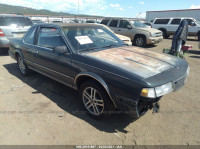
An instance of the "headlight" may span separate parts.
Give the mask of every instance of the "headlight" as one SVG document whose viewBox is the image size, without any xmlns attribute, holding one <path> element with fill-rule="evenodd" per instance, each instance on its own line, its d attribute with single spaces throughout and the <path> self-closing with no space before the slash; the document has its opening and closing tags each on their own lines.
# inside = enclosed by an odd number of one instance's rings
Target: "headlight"
<svg viewBox="0 0 200 149">
<path fill-rule="evenodd" d="M 150 98 L 154 98 L 162 96 L 169 93 L 173 91 L 173 87 L 171 82 L 166 84 L 165 84 L 161 86 L 153 88 L 146 88 L 142 89 L 141 94 L 141 96 Z"/>
<path fill-rule="evenodd" d="M 173 91 L 173 87 L 171 82 L 166 84 L 165 84 L 161 86 L 155 88 L 157 98 L 158 97 L 159 97 L 169 93 Z"/>
</svg>

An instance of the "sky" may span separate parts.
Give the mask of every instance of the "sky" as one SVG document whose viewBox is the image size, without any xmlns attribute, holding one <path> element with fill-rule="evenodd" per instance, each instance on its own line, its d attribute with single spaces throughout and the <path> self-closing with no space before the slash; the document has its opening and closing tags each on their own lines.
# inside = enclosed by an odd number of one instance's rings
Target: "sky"
<svg viewBox="0 0 200 149">
<path fill-rule="evenodd" d="M 49 0 L 0 0 L 0 3 L 12 5 L 23 6 L 31 8 L 40 9 L 44 9 L 61 12 L 66 12 L 74 14 L 78 14 L 76 13 L 83 14 L 94 15 L 110 17 L 129 17 L 133 18 L 139 16 L 144 18 L 146 14 L 146 11 L 168 10 L 187 9 L 191 9 L 200 8 L 200 0 L 53 0 L 55 1 Z"/>
</svg>

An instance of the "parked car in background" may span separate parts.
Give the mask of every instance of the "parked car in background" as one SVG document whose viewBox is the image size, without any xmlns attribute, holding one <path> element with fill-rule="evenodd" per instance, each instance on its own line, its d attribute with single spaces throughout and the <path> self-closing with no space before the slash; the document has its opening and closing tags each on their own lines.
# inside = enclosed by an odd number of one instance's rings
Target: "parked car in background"
<svg viewBox="0 0 200 149">
<path fill-rule="evenodd" d="M 101 22 L 101 24 L 103 24 L 107 26 L 116 33 L 122 35 L 129 37 L 131 40 L 136 46 L 143 47 L 148 44 L 156 44 L 162 41 L 163 37 L 162 36 L 162 32 L 156 29 L 148 28 L 145 27 L 146 25 L 138 21 L 132 21 L 125 19 L 103 19 Z"/>
<path fill-rule="evenodd" d="M 132 46 L 132 43 L 130 38 L 129 37 L 118 34 L 115 34 L 120 40 L 125 41 L 123 42 L 130 46 Z"/>
<path fill-rule="evenodd" d="M 44 23 L 46 23 L 40 20 L 32 20 L 33 24 Z"/>
<path fill-rule="evenodd" d="M 9 44 L 9 39 L 7 38 L 14 37 L 22 37 L 26 32 L 33 24 L 31 20 L 27 17 L 20 15 L 0 15 L 0 48 L 8 48 Z"/>
<path fill-rule="evenodd" d="M 95 21 L 91 20 L 86 20 L 86 23 L 95 23 Z"/>
<path fill-rule="evenodd" d="M 198 46 L 200 50 L 200 40 L 199 42 L 199 45 Z"/>
<path fill-rule="evenodd" d="M 54 23 L 63 23 L 65 22 L 58 20 L 60 21 L 56 20 L 51 22 Z"/>
<path fill-rule="evenodd" d="M 143 24 L 147 24 L 145 25 L 150 26 L 151 29 L 152 27 L 152 23 L 146 22 Z"/>
<path fill-rule="evenodd" d="M 17 61 L 20 73 L 24 76 L 30 74 L 32 70 L 36 71 L 59 82 L 79 91 L 80 98 L 88 114 L 97 119 L 101 119 L 107 114 L 115 109 L 119 109 L 123 111 L 131 111 L 131 113 L 139 117 L 143 115 L 146 111 L 150 109 L 160 100 L 162 96 L 179 89 L 185 84 L 189 71 L 189 67 L 187 61 L 173 56 L 152 52 L 136 47 L 126 45 L 112 32 L 102 25 L 90 24 L 37 24 L 32 26 L 22 39 L 14 38 L 10 40 L 10 46 L 9 55 Z"/>
<path fill-rule="evenodd" d="M 93 23 L 100 24 L 100 22 L 98 21 L 90 20 L 86 20 L 86 23 Z"/>
<path fill-rule="evenodd" d="M 163 32 L 163 36 L 164 38 L 168 38 L 170 35 L 174 35 L 174 34 L 178 27 L 180 23 L 183 19 L 186 19 L 188 22 L 188 36 L 197 36 L 199 41 L 200 39 L 200 23 L 199 21 L 194 19 L 195 18 L 181 17 L 173 17 L 169 18 L 157 18 L 153 21 L 152 26 L 154 28 L 161 30 Z"/>
</svg>

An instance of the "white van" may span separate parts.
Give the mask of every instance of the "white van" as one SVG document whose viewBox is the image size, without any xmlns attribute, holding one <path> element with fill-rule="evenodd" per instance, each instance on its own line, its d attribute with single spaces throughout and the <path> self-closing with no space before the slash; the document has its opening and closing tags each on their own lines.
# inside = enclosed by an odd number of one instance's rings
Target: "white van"
<svg viewBox="0 0 200 149">
<path fill-rule="evenodd" d="M 188 22 L 188 35 L 191 36 L 197 36 L 199 41 L 200 39 L 200 22 L 197 20 L 193 18 L 183 17 L 174 17 L 172 18 L 155 18 L 152 24 L 152 26 L 153 28 L 161 30 L 163 32 L 163 36 L 164 38 L 168 38 L 169 36 L 174 34 L 178 27 L 180 23 L 183 19 L 186 19 Z"/>
</svg>

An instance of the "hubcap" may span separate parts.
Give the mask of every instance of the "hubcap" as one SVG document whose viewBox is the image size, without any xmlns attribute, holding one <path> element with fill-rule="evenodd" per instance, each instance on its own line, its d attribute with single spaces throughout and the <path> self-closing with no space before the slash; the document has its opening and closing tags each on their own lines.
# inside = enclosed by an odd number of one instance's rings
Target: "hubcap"
<svg viewBox="0 0 200 149">
<path fill-rule="evenodd" d="M 144 41 L 143 40 L 142 38 L 137 38 L 136 41 L 136 45 L 141 46 L 142 46 Z"/>
<path fill-rule="evenodd" d="M 102 113 L 104 109 L 104 102 L 101 96 L 97 90 L 91 87 L 86 88 L 83 92 L 82 97 L 84 105 L 90 113 L 94 115 L 98 115 L 102 114 Z"/>
<path fill-rule="evenodd" d="M 18 61 L 19 63 L 19 68 L 20 70 L 24 75 L 25 71 L 25 67 L 22 57 L 19 57 Z"/>
</svg>

